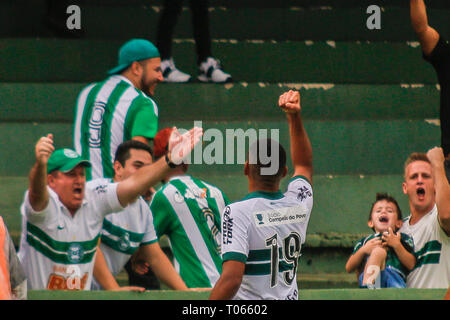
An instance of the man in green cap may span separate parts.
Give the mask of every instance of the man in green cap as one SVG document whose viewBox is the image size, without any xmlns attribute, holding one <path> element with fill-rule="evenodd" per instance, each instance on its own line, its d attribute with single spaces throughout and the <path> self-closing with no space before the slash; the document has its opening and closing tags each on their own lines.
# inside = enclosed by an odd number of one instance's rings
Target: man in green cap
<svg viewBox="0 0 450 320">
<path fill-rule="evenodd" d="M 163 80 L 159 50 L 149 41 L 142 39 L 132 39 L 124 44 L 119 50 L 118 65 L 108 72 L 108 77 L 103 81 L 89 85 L 81 91 L 77 100 L 74 127 L 74 150 L 84 158 L 90 160 L 92 166 L 87 168 L 86 173 L 87 180 L 102 178 L 112 178 L 114 174 L 113 165 L 114 155 L 118 146 L 124 141 L 134 139 L 148 144 L 152 140 L 158 129 L 158 108 L 156 102 L 151 98 L 154 94 L 157 84 Z"/>
<path fill-rule="evenodd" d="M 150 165 L 142 167 L 126 179 L 116 183 L 106 183 L 91 189 L 85 188 L 86 178 L 85 169 L 91 167 L 91 163 L 70 149 L 61 149 L 54 151 L 53 134 L 40 138 L 35 147 L 36 160 L 29 176 L 29 187 L 26 193 L 21 207 L 22 221 L 22 232 L 20 244 L 19 257 L 28 281 L 28 288 L 35 290 L 49 289 L 64 290 L 90 290 L 96 251 L 104 218 L 108 214 L 121 211 L 152 186 L 162 180 L 177 163 L 182 163 L 202 137 L 201 129 L 195 128 L 182 135 L 175 129 L 169 143 L 169 155 Z"/>
</svg>

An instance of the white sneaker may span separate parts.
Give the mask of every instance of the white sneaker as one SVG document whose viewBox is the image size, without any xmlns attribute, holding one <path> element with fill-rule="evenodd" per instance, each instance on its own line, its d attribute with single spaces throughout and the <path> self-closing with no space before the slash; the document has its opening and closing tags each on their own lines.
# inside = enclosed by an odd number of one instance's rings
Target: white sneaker
<svg viewBox="0 0 450 320">
<path fill-rule="evenodd" d="M 206 61 L 202 62 L 199 67 L 200 74 L 198 77 L 199 81 L 206 82 L 223 83 L 232 82 L 232 78 L 230 74 L 228 74 L 223 71 L 219 60 L 215 59 L 212 57 L 208 57 Z"/>
<path fill-rule="evenodd" d="M 166 59 L 161 61 L 161 68 L 164 79 L 164 82 L 182 83 L 187 82 L 190 80 L 191 76 L 181 71 L 176 68 L 172 57 L 171 59 Z"/>
</svg>

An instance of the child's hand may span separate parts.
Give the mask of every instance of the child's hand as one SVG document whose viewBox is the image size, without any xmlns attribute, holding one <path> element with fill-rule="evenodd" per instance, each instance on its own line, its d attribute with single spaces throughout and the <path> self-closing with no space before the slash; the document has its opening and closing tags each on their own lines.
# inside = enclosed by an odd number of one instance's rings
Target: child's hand
<svg viewBox="0 0 450 320">
<path fill-rule="evenodd" d="M 366 242 L 366 244 L 362 247 L 361 248 L 364 252 L 366 255 L 370 255 L 372 251 L 374 248 L 382 246 L 382 242 L 380 238 L 378 237 L 376 237 Z"/>
<path fill-rule="evenodd" d="M 382 238 L 383 242 L 384 241 L 383 245 L 386 246 L 392 247 L 394 249 L 399 246 L 401 245 L 401 237 L 400 232 L 394 233 L 391 227 L 390 226 L 388 233 L 383 233 Z"/>
</svg>

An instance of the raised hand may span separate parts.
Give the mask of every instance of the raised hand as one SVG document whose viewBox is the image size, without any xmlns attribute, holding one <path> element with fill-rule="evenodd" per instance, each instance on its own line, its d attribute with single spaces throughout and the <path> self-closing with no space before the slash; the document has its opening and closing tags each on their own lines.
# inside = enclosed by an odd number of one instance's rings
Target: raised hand
<svg viewBox="0 0 450 320">
<path fill-rule="evenodd" d="M 278 105 L 284 112 L 289 113 L 296 113 L 300 111 L 301 110 L 300 101 L 300 94 L 298 91 L 290 90 L 286 92 L 279 97 Z"/>
<path fill-rule="evenodd" d="M 203 134 L 203 129 L 201 128 L 195 127 L 181 135 L 175 126 L 172 131 L 171 135 L 169 139 L 169 147 L 168 145 L 169 152 L 168 156 L 170 161 L 175 164 L 178 165 L 186 161 L 188 156 L 194 148 L 196 144 L 200 141 Z"/>
<path fill-rule="evenodd" d="M 48 160 L 55 149 L 53 143 L 53 134 L 47 134 L 49 135 L 40 138 L 36 144 L 35 149 L 36 161 L 40 164 L 47 164 Z"/>
</svg>

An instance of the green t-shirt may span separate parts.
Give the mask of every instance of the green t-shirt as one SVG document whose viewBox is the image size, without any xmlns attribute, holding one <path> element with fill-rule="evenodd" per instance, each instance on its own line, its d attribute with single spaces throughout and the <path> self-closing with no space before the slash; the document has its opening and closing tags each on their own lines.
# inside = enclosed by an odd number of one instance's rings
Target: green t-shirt
<svg viewBox="0 0 450 320">
<path fill-rule="evenodd" d="M 400 261 L 397 256 L 395 252 L 392 248 L 389 248 L 387 252 L 386 263 L 385 262 L 386 267 L 390 266 L 389 267 L 397 271 L 402 277 L 406 282 L 406 276 L 408 275 L 409 271 Z M 401 233 L 401 242 L 405 249 L 409 252 L 414 254 L 414 245 L 413 238 L 408 235 L 404 233 Z M 380 233 L 376 233 L 363 238 L 357 242 L 355 246 L 352 254 L 356 253 L 356 252 L 370 240 L 374 238 L 381 238 L 382 234 Z M 362 269 L 364 269 L 368 257 L 367 254 L 364 258 L 362 265 Z"/>
</svg>

